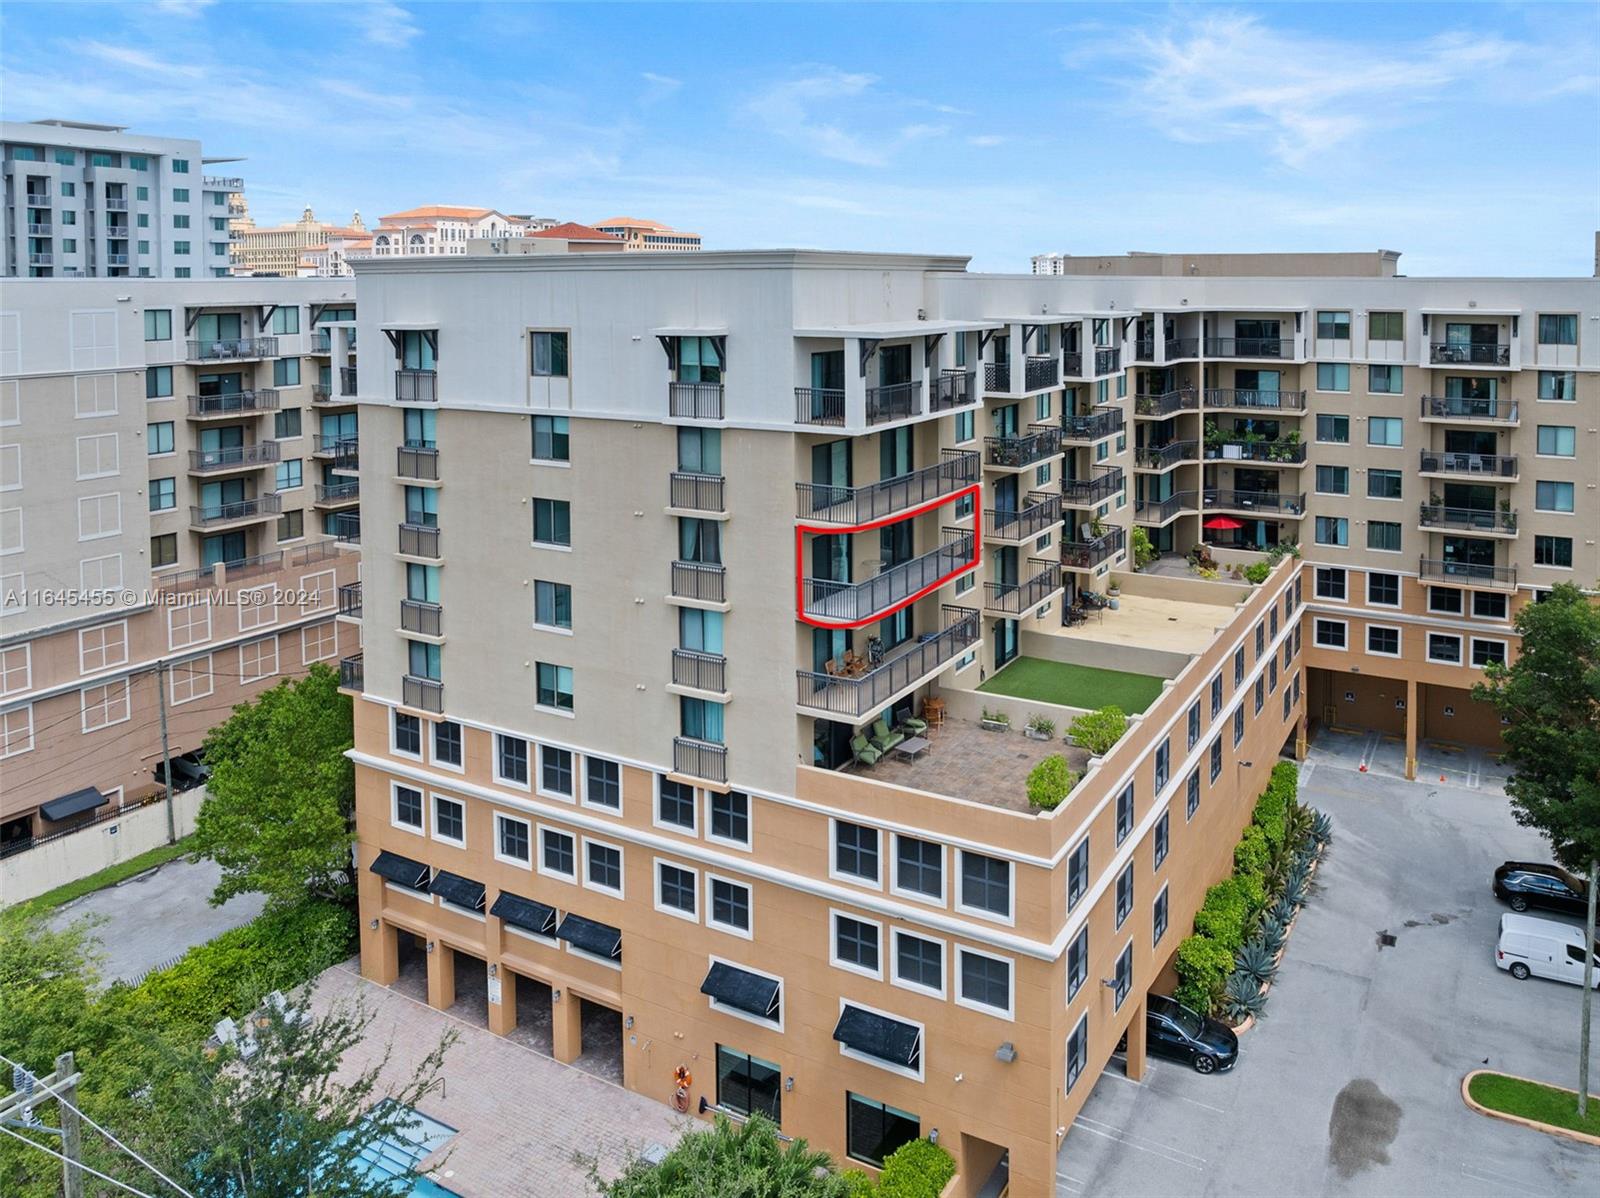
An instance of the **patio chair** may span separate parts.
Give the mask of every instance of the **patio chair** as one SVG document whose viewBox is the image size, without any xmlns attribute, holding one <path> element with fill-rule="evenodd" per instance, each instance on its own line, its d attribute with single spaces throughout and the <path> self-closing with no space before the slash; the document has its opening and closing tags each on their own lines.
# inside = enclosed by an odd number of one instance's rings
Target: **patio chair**
<svg viewBox="0 0 1600 1198">
<path fill-rule="evenodd" d="M 928 728 L 928 722 L 924 719 L 915 717 L 912 713 L 913 709 L 907 709 L 906 713 L 900 717 L 897 723 L 897 729 L 909 736 L 920 736 L 925 734 Z"/>
<path fill-rule="evenodd" d="M 905 734 L 891 729 L 885 717 L 881 716 L 874 723 L 871 738 L 872 745 L 881 753 L 886 753 L 907 739 Z"/>
<path fill-rule="evenodd" d="M 850 743 L 853 759 L 859 764 L 869 768 L 877 763 L 883 756 L 883 752 L 868 743 L 865 736 L 859 733 L 851 738 Z"/>
</svg>

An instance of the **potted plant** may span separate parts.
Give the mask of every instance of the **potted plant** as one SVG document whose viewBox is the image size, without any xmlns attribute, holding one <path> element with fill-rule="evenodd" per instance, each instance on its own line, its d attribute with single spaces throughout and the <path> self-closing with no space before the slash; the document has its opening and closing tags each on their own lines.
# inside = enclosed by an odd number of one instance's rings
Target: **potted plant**
<svg viewBox="0 0 1600 1198">
<path fill-rule="evenodd" d="M 1024 735 L 1030 739 L 1041 741 L 1049 741 L 1053 739 L 1056 727 L 1055 722 L 1042 714 L 1034 713 L 1028 718 L 1024 730 Z"/>
<path fill-rule="evenodd" d="M 1499 503 L 1499 510 L 1501 514 L 1503 526 L 1507 529 L 1516 529 L 1516 517 L 1511 508 L 1509 498 L 1502 498 Z"/>
<path fill-rule="evenodd" d="M 1009 731 L 1010 725 L 1009 717 L 1004 711 L 997 711 L 991 712 L 988 708 L 983 707 L 980 719 L 980 728 L 989 731 L 1004 732 Z"/>
</svg>

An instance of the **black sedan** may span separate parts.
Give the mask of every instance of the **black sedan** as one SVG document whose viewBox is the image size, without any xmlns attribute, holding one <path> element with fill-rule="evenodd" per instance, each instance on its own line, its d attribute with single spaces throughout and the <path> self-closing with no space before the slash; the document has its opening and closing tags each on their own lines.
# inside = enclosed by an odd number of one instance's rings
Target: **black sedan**
<svg viewBox="0 0 1600 1198">
<path fill-rule="evenodd" d="M 1493 894 L 1519 913 L 1532 908 L 1541 908 L 1580 916 L 1586 913 L 1586 883 L 1554 865 L 1517 862 L 1506 862 L 1494 871 Z"/>
<path fill-rule="evenodd" d="M 1223 1023 L 1203 1016 L 1166 996 L 1150 994 L 1146 1002 L 1147 1053 L 1187 1062 L 1199 1073 L 1208 1074 L 1231 1069 L 1238 1061 L 1238 1043 L 1236 1034 Z M 1118 1047 L 1125 1051 L 1126 1040 Z"/>
</svg>

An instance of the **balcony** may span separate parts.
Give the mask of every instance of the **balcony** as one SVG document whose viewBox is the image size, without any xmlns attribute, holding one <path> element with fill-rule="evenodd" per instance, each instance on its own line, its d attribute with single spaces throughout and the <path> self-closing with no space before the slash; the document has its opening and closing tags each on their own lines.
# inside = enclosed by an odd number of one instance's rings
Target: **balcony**
<svg viewBox="0 0 1600 1198">
<path fill-rule="evenodd" d="M 208 190 L 219 190 L 229 192 L 241 192 L 244 188 L 244 179 L 240 177 L 218 176 L 203 176 L 203 187 Z"/>
<path fill-rule="evenodd" d="M 1102 348 L 1094 349 L 1094 372 L 1096 376 L 1118 373 L 1121 367 L 1121 350 L 1117 348 Z"/>
<path fill-rule="evenodd" d="M 317 484 L 314 503 L 318 506 L 335 506 L 358 502 L 360 485 L 358 479 L 346 482 L 327 484 Z"/>
<path fill-rule="evenodd" d="M 1205 354 L 1209 357 L 1237 359 L 1293 359 L 1295 355 L 1295 344 L 1292 338 L 1234 337 L 1206 337 L 1204 341 Z"/>
<path fill-rule="evenodd" d="M 1419 568 L 1419 577 L 1425 581 L 1438 581 L 1462 585 L 1515 589 L 1517 582 L 1517 568 L 1513 565 L 1499 565 L 1421 558 Z"/>
<path fill-rule="evenodd" d="M 129 255 L 126 253 L 109 253 L 105 255 L 106 264 L 110 266 L 125 266 L 129 264 Z"/>
<path fill-rule="evenodd" d="M 727 693 L 725 656 L 688 649 L 674 648 L 672 652 L 672 684 L 688 689 L 720 695 Z"/>
<path fill-rule="evenodd" d="M 985 392 L 1006 394 L 1010 392 L 1011 371 L 1009 362 L 994 362 L 985 364 Z"/>
<path fill-rule="evenodd" d="M 976 562 L 976 541 L 970 529 L 945 528 L 943 532 L 945 542 L 935 549 L 904 562 L 886 568 L 874 577 L 855 583 L 808 577 L 802 581 L 803 616 L 812 621 L 830 626 L 856 627 L 868 623 L 905 604 Z"/>
<path fill-rule="evenodd" d="M 1190 490 L 1175 492 L 1163 499 L 1137 498 L 1135 502 L 1135 518 L 1139 523 L 1162 525 L 1186 511 L 1195 511 L 1198 498 L 1198 491 Z"/>
<path fill-rule="evenodd" d="M 1487 482 L 1515 482 L 1518 477 L 1518 460 L 1516 455 L 1507 455 L 1451 452 L 1436 452 L 1421 450 L 1419 472 L 1424 475 L 1465 476 L 1482 479 Z"/>
<path fill-rule="evenodd" d="M 219 526 L 256 521 L 273 517 L 281 513 L 281 497 L 275 494 L 267 494 L 255 498 L 211 505 L 191 505 L 191 526 L 203 529 L 209 529 Z"/>
<path fill-rule="evenodd" d="M 673 739 L 673 773 L 682 776 L 722 784 L 727 782 L 727 748 L 723 745 L 687 737 L 680 736 Z"/>
<path fill-rule="evenodd" d="M 945 604 L 942 608 L 944 626 L 941 631 L 891 649 L 881 661 L 859 676 L 797 670 L 798 705 L 809 712 L 860 723 L 890 703 L 924 683 L 977 642 L 982 627 L 978 610 Z"/>
<path fill-rule="evenodd" d="M 1514 537 L 1518 534 L 1517 512 L 1509 509 L 1488 510 L 1445 506 L 1436 504 L 1421 504 L 1419 516 L 1419 527 L 1425 531 L 1459 531 L 1491 536 Z"/>
<path fill-rule="evenodd" d="M 278 339 L 274 336 L 199 340 L 188 340 L 187 345 L 188 360 L 200 362 L 244 360 L 278 357 Z"/>
<path fill-rule="evenodd" d="M 398 527 L 398 553 L 405 556 L 433 559 L 440 559 L 440 529 L 435 525 L 426 525 L 401 522 Z"/>
<path fill-rule="evenodd" d="M 984 610 L 1013 617 L 1019 617 L 1029 612 L 1063 588 L 1062 572 L 1060 562 L 1030 557 L 1028 564 L 1035 572 L 1026 580 L 1015 583 L 985 582 Z"/>
<path fill-rule="evenodd" d="M 1177 360 L 1197 358 L 1199 356 L 1200 340 L 1196 337 L 1165 338 L 1165 359 L 1169 362 Z"/>
<path fill-rule="evenodd" d="M 1090 507 L 1106 501 L 1124 487 L 1124 470 L 1120 467 L 1109 467 L 1093 477 L 1085 479 L 1062 478 L 1061 491 L 1064 505 L 1072 507 Z"/>
<path fill-rule="evenodd" d="M 856 487 L 838 487 L 815 484 L 797 483 L 798 519 L 845 525 L 859 525 L 879 520 L 929 504 L 978 483 L 981 471 L 979 453 L 946 448 L 941 462 L 903 475 Z"/>
<path fill-rule="evenodd" d="M 364 688 L 364 661 L 363 654 L 357 654 L 340 660 L 340 689 L 361 693 Z"/>
<path fill-rule="evenodd" d="M 358 375 L 357 368 L 350 366 L 340 367 L 340 395 L 348 397 L 353 397 L 357 395 Z"/>
<path fill-rule="evenodd" d="M 354 437 L 341 437 L 334 439 L 332 449 L 332 468 L 336 471 L 356 471 L 359 467 L 359 440 Z"/>
<path fill-rule="evenodd" d="M 1061 427 L 1033 425 L 1035 431 L 1023 436 L 985 437 L 985 466 L 1010 471 L 1022 470 L 1061 453 Z"/>
<path fill-rule="evenodd" d="M 262 441 L 244 445 L 227 447 L 213 450 L 190 450 L 190 471 L 194 473 L 218 473 L 251 469 L 275 463 L 280 460 L 280 444 L 275 441 Z"/>
<path fill-rule="evenodd" d="M 442 608 L 440 604 L 406 599 L 401 601 L 401 618 L 400 627 L 403 632 L 429 637 L 438 638 L 442 636 Z"/>
<path fill-rule="evenodd" d="M 362 582 L 359 581 L 340 585 L 338 589 L 338 610 L 340 615 L 356 619 L 360 619 L 362 612 Z"/>
<path fill-rule="evenodd" d="M 1143 393 L 1135 395 L 1134 416 L 1155 419 L 1163 419 L 1182 411 L 1197 410 L 1200 398 L 1194 388 L 1186 387 L 1158 394 Z"/>
<path fill-rule="evenodd" d="M 361 527 L 359 511 L 333 512 L 332 519 L 333 532 L 337 542 L 343 544 L 360 544 Z"/>
<path fill-rule="evenodd" d="M 309 340 L 309 353 L 320 355 L 331 355 L 331 334 L 328 330 L 312 331 Z"/>
<path fill-rule="evenodd" d="M 841 428 L 845 423 L 845 392 L 841 389 L 795 387 L 797 423 Z"/>
<path fill-rule="evenodd" d="M 124 197 L 108 196 L 103 197 L 103 208 L 107 211 L 129 211 L 129 200 Z M 87 198 L 92 207 L 95 198 L 92 190 Z"/>
<path fill-rule="evenodd" d="M 50 207 L 53 201 L 50 195 L 42 193 L 26 193 L 26 203 L 27 207 L 42 208 Z"/>
<path fill-rule="evenodd" d="M 1135 345 L 1134 358 L 1136 362 L 1145 363 L 1153 363 L 1155 359 L 1155 341 L 1153 337 L 1146 337 L 1136 339 Z"/>
<path fill-rule="evenodd" d="M 53 254 L 48 252 L 30 252 L 28 257 L 30 266 L 49 266 L 53 264 Z"/>
<path fill-rule="evenodd" d="M 724 388 L 721 382 L 684 382 L 670 381 L 669 386 L 669 416 L 675 419 L 724 420 Z"/>
<path fill-rule="evenodd" d="M 1430 363 L 1443 365 L 1466 364 L 1496 366 L 1510 366 L 1510 345 L 1502 343 L 1476 343 L 1472 344 L 1432 343 L 1430 347 Z"/>
<path fill-rule="evenodd" d="M 1024 376 L 1025 390 L 1029 392 L 1053 388 L 1061 384 L 1060 361 L 1052 355 L 1034 355 L 1024 358 Z"/>
<path fill-rule="evenodd" d="M 1259 411 L 1263 410 L 1287 413 L 1302 414 L 1306 411 L 1306 394 L 1305 390 L 1283 391 L 1231 388 L 1206 388 L 1204 395 L 1207 408 Z"/>
<path fill-rule="evenodd" d="M 407 446 L 397 447 L 397 464 L 396 473 L 398 478 L 419 481 L 437 481 L 439 477 L 438 472 L 438 450 L 431 446 Z"/>
<path fill-rule="evenodd" d="M 1126 424 L 1124 414 L 1120 408 L 1105 408 L 1087 415 L 1063 415 L 1061 419 L 1061 439 L 1066 442 L 1091 444 L 1123 430 Z"/>
<path fill-rule="evenodd" d="M 48 237 L 53 236 L 53 225 L 50 223 L 29 223 L 27 227 L 29 236 L 33 236 Z"/>
<path fill-rule="evenodd" d="M 922 385 L 920 381 L 908 381 L 884 386 L 866 388 L 866 421 L 869 426 L 915 417 L 922 413 Z"/>
<path fill-rule="evenodd" d="M 256 415 L 280 409 L 280 395 L 276 389 L 256 389 L 212 395 L 189 395 L 188 400 L 188 412 L 191 419 L 202 419 Z"/>
<path fill-rule="evenodd" d="M 1062 541 L 1060 548 L 1063 568 L 1081 570 L 1091 570 L 1124 549 L 1126 538 L 1126 529 L 1116 527 L 1091 540 L 1083 541 Z"/>
<path fill-rule="evenodd" d="M 395 374 L 395 402 L 433 403 L 437 401 L 437 374 L 436 370 L 396 369 Z"/>
<path fill-rule="evenodd" d="M 1136 449 L 1135 462 L 1136 468 L 1147 470 L 1162 471 L 1186 462 L 1197 462 L 1199 458 L 1199 442 L 1195 440 L 1180 440 L 1157 446 L 1141 446 Z"/>
<path fill-rule="evenodd" d="M 1204 455 L 1206 460 L 1261 462 L 1274 465 L 1297 466 L 1305 464 L 1307 455 L 1306 446 L 1298 441 L 1259 441 L 1224 440 L 1208 442 L 1205 446 Z"/>
<path fill-rule="evenodd" d="M 311 397 L 314 405 L 324 405 L 332 403 L 334 399 L 331 389 L 327 386 L 320 384 L 314 384 L 311 389 Z"/>
<path fill-rule="evenodd" d="M 726 567 L 719 563 L 676 560 L 671 565 L 671 595 L 676 598 L 715 604 L 726 603 L 725 587 Z"/>
<path fill-rule="evenodd" d="M 402 704 L 407 707 L 435 714 L 443 713 L 443 689 L 440 681 L 407 674 L 403 676 L 402 697 Z"/>
<path fill-rule="evenodd" d="M 676 509 L 722 514 L 726 512 L 725 493 L 726 480 L 723 476 L 688 472 L 673 472 L 669 477 L 669 507 Z"/>
<path fill-rule="evenodd" d="M 1519 406 L 1516 400 L 1424 395 L 1421 399 L 1420 417 L 1424 422 L 1482 423 L 1513 427 L 1520 423 Z"/>
<path fill-rule="evenodd" d="M 1047 530 L 1062 522 L 1062 501 L 1060 493 L 1034 492 L 1026 496 L 1025 506 L 1017 510 L 985 509 L 985 539 L 1004 543 L 1020 544 L 1034 539 Z"/>
<path fill-rule="evenodd" d="M 1270 492 L 1206 488 L 1203 494 L 1204 505 L 1207 510 L 1221 510 L 1245 512 L 1254 515 L 1263 514 L 1301 518 L 1305 511 L 1305 493 L 1285 494 Z"/>
<path fill-rule="evenodd" d="M 953 410 L 977 402 L 978 396 L 975 384 L 976 376 L 974 371 L 961 369 L 947 369 L 930 379 L 929 411 L 934 413 Z"/>
</svg>

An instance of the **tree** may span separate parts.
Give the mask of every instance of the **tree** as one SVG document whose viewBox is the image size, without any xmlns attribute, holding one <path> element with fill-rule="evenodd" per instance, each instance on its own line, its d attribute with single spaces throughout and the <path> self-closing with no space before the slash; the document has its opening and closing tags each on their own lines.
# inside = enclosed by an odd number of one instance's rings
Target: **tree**
<svg viewBox="0 0 1600 1198">
<path fill-rule="evenodd" d="M 844 1198 L 852 1192 L 848 1180 L 833 1172 L 829 1155 L 811 1150 L 804 1139 L 782 1144 L 778 1139 L 776 1125 L 760 1114 L 755 1114 L 738 1126 L 719 1114 L 711 1127 L 687 1132 L 657 1165 L 636 1158 L 617 1179 L 609 1183 L 600 1180 L 594 1160 L 585 1160 L 597 1192 L 605 1198 L 748 1198 Z"/>
<path fill-rule="evenodd" d="M 1597 890 L 1600 886 L 1600 611 L 1577 586 L 1562 583 L 1547 594 L 1542 602 L 1525 604 L 1514 620 L 1522 643 L 1518 659 L 1509 666 L 1493 664 L 1486 668 L 1487 681 L 1474 687 L 1474 697 L 1491 702 L 1508 723 L 1503 733 L 1507 757 L 1514 769 L 1507 785 L 1517 823 L 1538 829 L 1549 838 L 1556 861 L 1572 872 L 1587 872 L 1586 963 L 1581 1017 L 1578 1109 L 1581 1116 L 1587 1109 Z"/>
<path fill-rule="evenodd" d="M 217 861 L 223 876 L 210 901 L 218 905 L 237 894 L 255 891 L 265 894 L 270 908 L 302 902 L 308 894 L 352 905 L 351 848 L 354 838 L 354 772 L 345 754 L 353 745 L 352 701 L 338 692 L 338 675 L 319 663 L 303 679 L 283 682 L 236 708 L 228 720 L 213 730 L 205 743 L 205 760 L 211 768 L 207 797 L 197 817 L 195 854 Z"/>
</svg>

